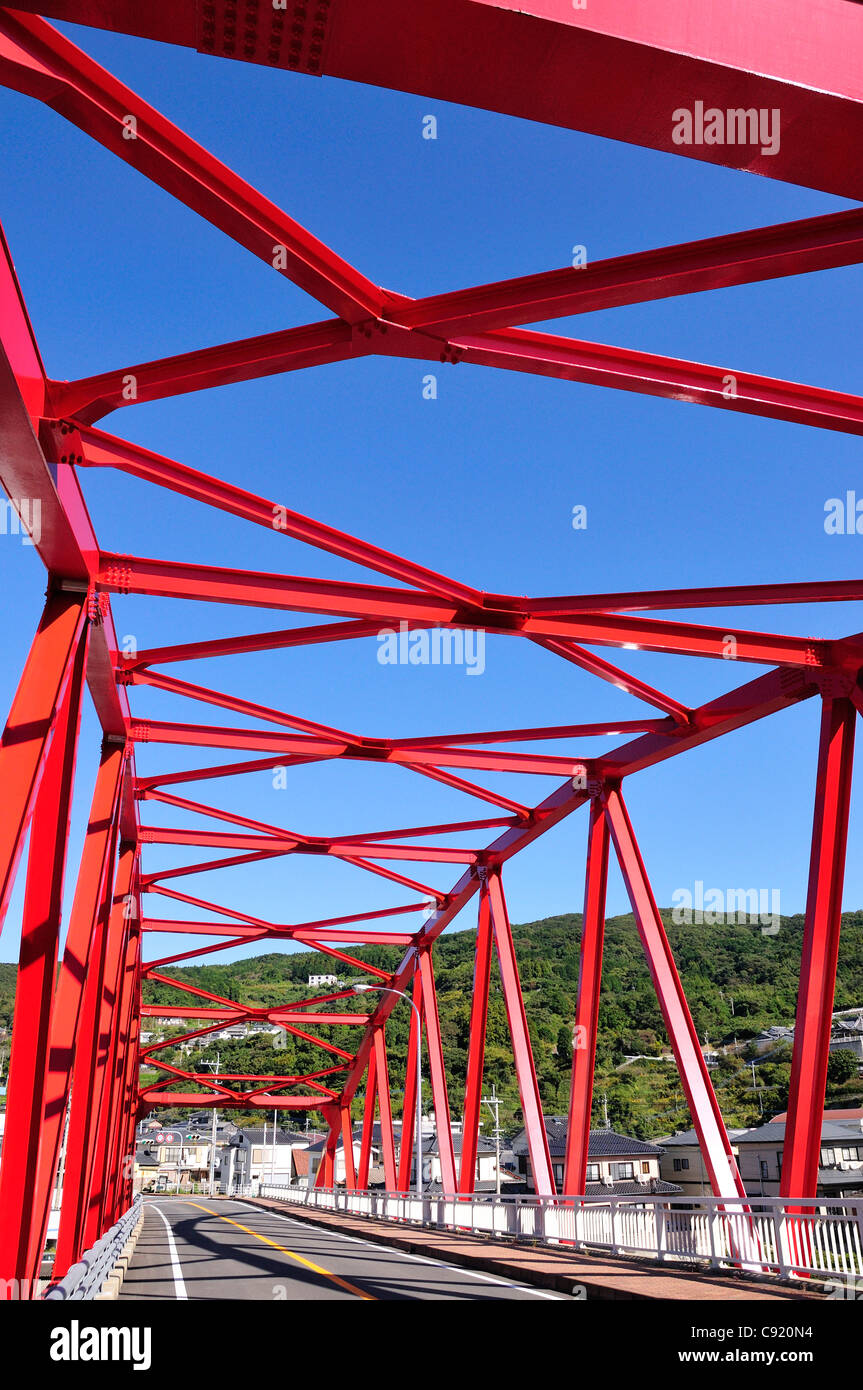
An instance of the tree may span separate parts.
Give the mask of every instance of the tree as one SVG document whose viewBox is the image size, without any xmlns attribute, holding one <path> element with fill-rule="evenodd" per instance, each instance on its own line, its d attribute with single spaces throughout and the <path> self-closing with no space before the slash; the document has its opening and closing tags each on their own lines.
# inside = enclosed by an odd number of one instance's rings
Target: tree
<svg viewBox="0 0 863 1390">
<path fill-rule="evenodd" d="M 828 1059 L 827 1074 L 827 1082 L 832 1085 L 841 1085 L 849 1081 L 857 1074 L 858 1066 L 857 1060 L 853 1052 L 848 1049 L 839 1049 L 830 1052 Z"/>
<path fill-rule="evenodd" d="M 568 1071 L 572 1065 L 572 1053 L 573 1049 L 572 1030 L 565 1025 L 561 1025 L 557 1033 L 556 1050 L 556 1059 L 558 1067 L 562 1070 Z"/>
</svg>

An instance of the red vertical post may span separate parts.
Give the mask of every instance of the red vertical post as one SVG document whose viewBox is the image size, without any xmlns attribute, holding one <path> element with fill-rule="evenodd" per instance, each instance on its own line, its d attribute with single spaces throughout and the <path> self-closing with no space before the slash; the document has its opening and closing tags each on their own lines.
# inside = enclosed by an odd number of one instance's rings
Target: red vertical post
<svg viewBox="0 0 863 1390">
<path fill-rule="evenodd" d="M 136 917 L 129 917 L 120 995 L 118 1002 L 119 1026 L 113 1076 L 114 1103 L 111 1115 L 102 1203 L 99 1216 L 100 1227 L 104 1230 L 111 1226 L 121 1213 L 118 1209 L 118 1194 L 124 1182 L 124 1140 L 130 1108 L 129 1084 L 130 1076 L 130 1060 L 136 978 L 136 963 L 138 936 L 138 923 Z"/>
<path fill-rule="evenodd" d="M 475 1184 L 488 1008 L 493 933 L 486 872 L 482 869 L 475 953 L 462 1137 L 462 1153 L 459 1174 L 459 1192 L 472 1193 Z"/>
<path fill-rule="evenodd" d="M 72 670 L 61 703 L 33 814 L 14 1013 L 4 1139 L 0 1169 L 0 1279 L 8 1297 L 15 1286 L 19 1297 L 29 1297 L 32 1290 L 28 1282 L 28 1252 L 34 1243 L 33 1225 L 40 1223 L 34 1199 L 45 1100 L 51 1021 L 55 989 L 66 855 L 87 642 L 87 629 L 81 635 Z"/>
<path fill-rule="evenodd" d="M 390 1089 L 384 1030 L 380 1027 L 374 1030 L 373 1041 L 376 1063 L 377 1091 L 380 1117 L 382 1159 L 384 1168 L 385 1187 L 388 1192 L 394 1192 L 397 1185 Z"/>
<path fill-rule="evenodd" d="M 339 1135 L 340 1120 L 338 1110 L 334 1115 L 330 1106 L 325 1112 L 329 1127 L 324 1145 L 324 1149 L 319 1166 L 315 1183 L 315 1188 L 333 1188 L 335 1184 L 335 1159 Z"/>
<path fill-rule="evenodd" d="M 27 1256 L 32 1268 L 38 1265 L 44 1241 L 65 1118 L 85 980 L 96 957 L 91 949 L 111 851 L 114 843 L 114 832 L 125 753 L 121 744 L 106 743 L 103 747 L 59 977 L 53 1014 L 39 1167 L 34 1186 L 34 1203 L 42 1225 Z M 58 1278 L 66 1271 L 57 1268 Z"/>
<path fill-rule="evenodd" d="M 404 1097 L 399 1155 L 397 1189 L 401 1192 L 408 1192 L 411 1184 L 411 1171 L 416 1128 L 416 1106 L 422 1104 L 422 1098 L 417 1096 L 417 1048 L 422 1046 L 422 1038 L 415 1011 L 411 1009 L 409 1038 L 405 1074 Z M 413 980 L 413 1001 L 422 1020 L 423 1008 L 421 980 L 419 974 L 415 972 Z"/>
<path fill-rule="evenodd" d="M 350 1103 L 340 1107 L 340 1120 L 345 1168 L 345 1182 L 346 1190 L 351 1191 L 357 1190 L 356 1175 L 354 1162 L 353 1143 Z"/>
<path fill-rule="evenodd" d="M 141 1010 L 142 915 L 140 858 L 137 863 L 133 881 L 134 905 L 137 916 L 133 932 L 135 939 L 131 1018 L 127 1078 L 127 1114 L 124 1121 L 124 1144 L 121 1155 L 121 1166 L 122 1176 L 118 1189 L 118 1200 L 121 1204 L 121 1211 L 128 1209 L 133 1197 L 134 1181 L 134 1160 L 138 1114 L 139 1068 L 139 1041 Z"/>
<path fill-rule="evenodd" d="M 0 786 L 4 790 L 0 812 L 0 931 L 3 925 L 18 862 L 43 769 L 47 745 L 85 623 L 86 593 L 51 592 L 48 597 L 0 742 Z"/>
<path fill-rule="evenodd" d="M 109 935 L 117 838 L 116 821 L 111 834 L 105 875 L 102 881 L 88 968 L 84 984 L 79 1027 L 74 1053 L 63 1193 L 55 1265 L 65 1273 L 88 1246 L 85 1240 L 90 1190 L 98 1157 L 95 1147 L 107 1049 L 102 1049 L 102 1028 L 106 994 L 111 988 L 117 952 Z"/>
<path fill-rule="evenodd" d="M 441 1181 L 444 1192 L 452 1194 L 457 1191 L 457 1182 L 449 1105 L 433 968 L 429 947 L 419 950 L 419 968 L 421 977 L 432 1093 L 435 1116 L 435 1124 L 441 1169 Z"/>
<path fill-rule="evenodd" d="M 86 1208 L 83 1241 L 86 1250 L 103 1234 L 102 1221 L 106 1201 L 114 1117 L 120 1101 L 119 1089 L 118 1054 L 124 1022 L 124 1003 L 123 990 L 130 922 L 128 909 L 137 850 L 133 843 L 127 842 L 121 845 L 112 903 L 108 917 L 105 984 L 101 1002 L 98 1045 L 102 1079 L 100 1100 L 94 1099 L 95 1130 L 91 1130 L 94 1144 L 93 1178 Z"/>
<path fill-rule="evenodd" d="M 591 802 L 577 999 L 573 1040 L 572 1071 L 563 1190 L 565 1194 L 585 1194 L 593 1092 L 602 963 L 609 850 L 608 825 L 601 802 L 595 797 Z"/>
<path fill-rule="evenodd" d="M 128 1092 L 130 1041 L 132 1025 L 134 976 L 134 960 L 137 943 L 135 934 L 136 922 L 129 921 L 118 1004 L 119 1024 L 113 1071 L 114 1102 L 110 1118 L 105 1179 L 99 1223 L 105 1228 L 114 1223 L 118 1189 L 122 1181 L 122 1153 L 125 1124 L 129 1109 Z"/>
<path fill-rule="evenodd" d="M 714 1195 L 724 1197 L 746 1196 L 744 1189 L 670 948 L 623 799 L 618 789 L 612 788 L 606 793 L 605 808 L 611 833 L 662 1012 Z"/>
<path fill-rule="evenodd" d="M 137 1112 L 138 1043 L 137 1039 L 140 999 L 140 954 L 141 948 L 139 871 L 140 861 L 136 857 L 133 878 L 133 890 L 129 899 L 129 923 L 123 993 L 123 1028 L 119 1053 L 119 1102 L 116 1110 L 106 1193 L 106 1204 L 103 1216 L 103 1225 L 106 1230 L 127 1209 L 132 1197 L 135 1132 Z"/>
<path fill-rule="evenodd" d="M 489 900 L 501 980 L 512 1043 L 522 1110 L 536 1194 L 541 1196 L 553 1195 L 555 1190 L 551 1161 L 532 1049 L 512 937 L 499 868 L 490 871 L 488 880 Z"/>
<path fill-rule="evenodd" d="M 847 698 L 823 699 L 807 903 L 780 1191 L 784 1197 L 812 1197 L 816 1195 L 831 1027 L 839 943 L 856 716 L 855 706 Z"/>
<path fill-rule="evenodd" d="M 376 1062 L 374 1048 L 369 1056 L 366 1085 L 359 1166 L 357 1176 L 357 1185 L 360 1190 L 367 1189 L 368 1183 L 375 1113 L 376 1093 Z"/>
</svg>

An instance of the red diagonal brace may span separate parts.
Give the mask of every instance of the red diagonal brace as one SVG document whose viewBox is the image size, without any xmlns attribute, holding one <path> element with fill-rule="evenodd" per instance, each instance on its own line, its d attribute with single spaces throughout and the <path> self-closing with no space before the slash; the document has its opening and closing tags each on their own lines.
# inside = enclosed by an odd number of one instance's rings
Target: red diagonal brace
<svg viewBox="0 0 863 1390">
<path fill-rule="evenodd" d="M 723 1197 L 745 1196 L 745 1192 L 665 932 L 627 812 L 619 791 L 613 788 L 606 794 L 605 809 L 618 858 L 685 1092 L 714 1194 Z"/>
<path fill-rule="evenodd" d="M 821 1136 L 839 942 L 854 741 L 857 714 L 850 698 L 827 698 L 823 700 L 807 904 L 780 1193 L 785 1197 L 814 1197 L 817 1189 Z"/>
</svg>

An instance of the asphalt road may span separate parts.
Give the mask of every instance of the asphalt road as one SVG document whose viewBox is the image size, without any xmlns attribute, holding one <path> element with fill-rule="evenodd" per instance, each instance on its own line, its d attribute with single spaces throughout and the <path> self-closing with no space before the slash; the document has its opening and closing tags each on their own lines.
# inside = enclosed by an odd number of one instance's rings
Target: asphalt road
<svg viewBox="0 0 863 1390">
<path fill-rule="evenodd" d="M 566 1296 L 512 1283 L 498 1277 L 396 1251 L 235 1201 L 190 1198 L 147 1201 L 144 1225 L 119 1298 L 137 1300 L 255 1300 L 278 1301 L 313 1300 L 559 1300 Z"/>
</svg>

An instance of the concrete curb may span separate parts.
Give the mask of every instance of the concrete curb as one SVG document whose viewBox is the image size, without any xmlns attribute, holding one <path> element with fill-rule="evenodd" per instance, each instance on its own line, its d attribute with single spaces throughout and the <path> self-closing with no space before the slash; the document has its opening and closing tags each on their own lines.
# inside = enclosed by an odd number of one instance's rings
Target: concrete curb
<svg viewBox="0 0 863 1390">
<path fill-rule="evenodd" d="M 117 1299 L 134 1252 L 144 1221 L 144 1210 L 141 1214 L 127 1241 L 122 1250 L 113 1269 L 103 1284 L 99 1293 L 95 1295 L 94 1301 L 112 1301 Z"/>
</svg>

